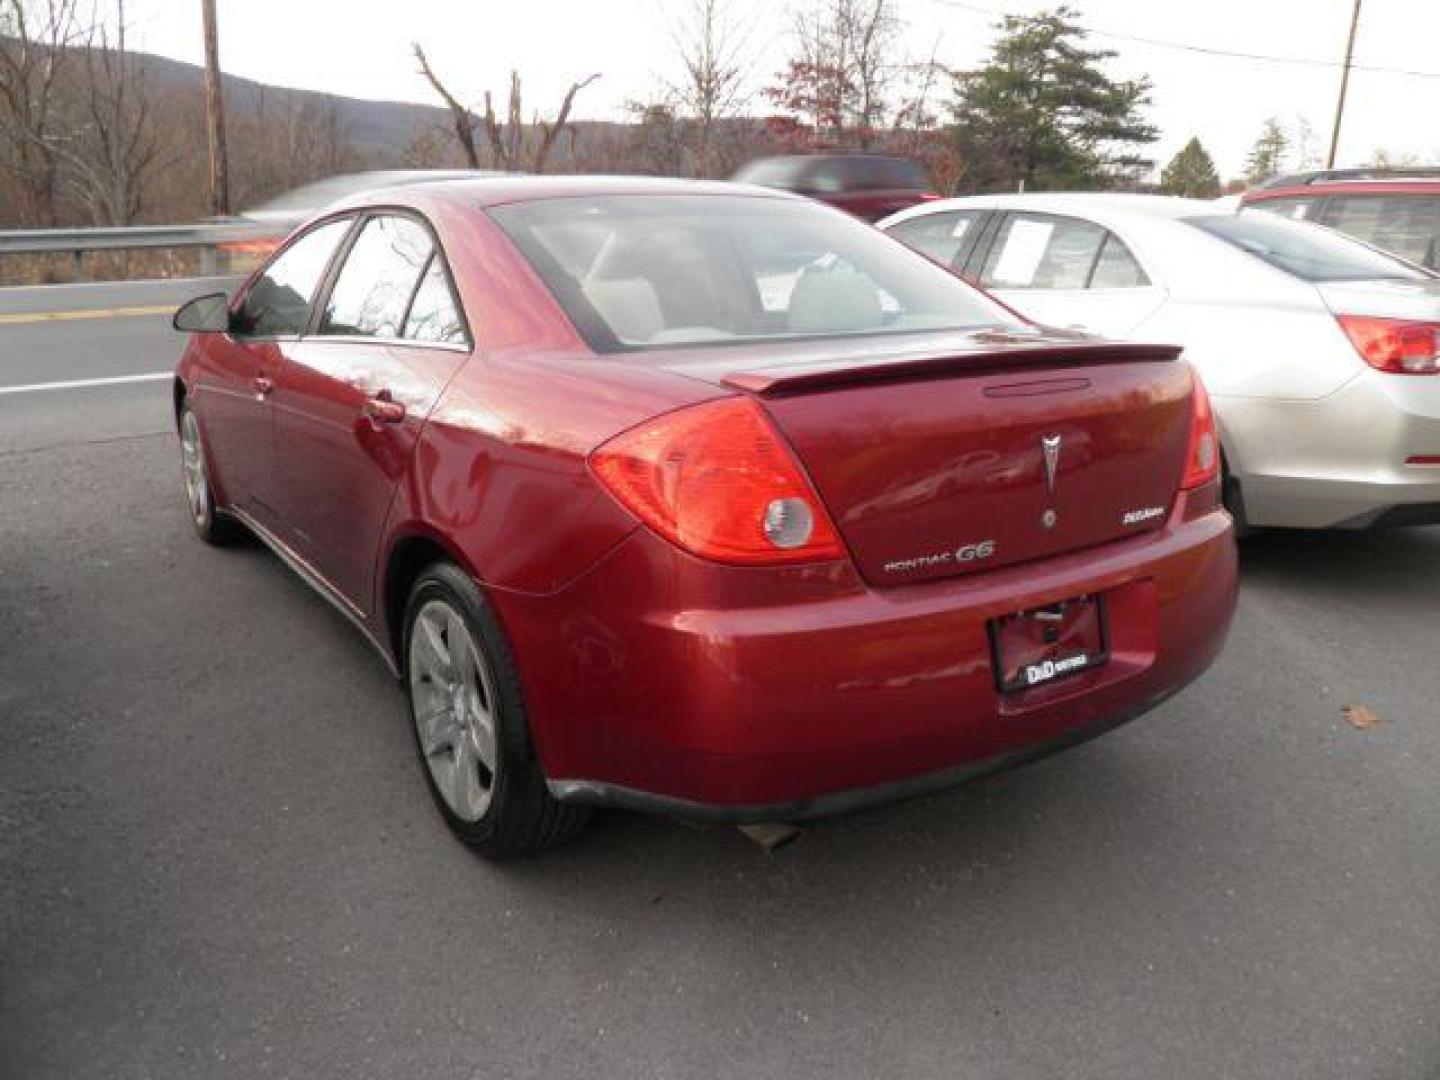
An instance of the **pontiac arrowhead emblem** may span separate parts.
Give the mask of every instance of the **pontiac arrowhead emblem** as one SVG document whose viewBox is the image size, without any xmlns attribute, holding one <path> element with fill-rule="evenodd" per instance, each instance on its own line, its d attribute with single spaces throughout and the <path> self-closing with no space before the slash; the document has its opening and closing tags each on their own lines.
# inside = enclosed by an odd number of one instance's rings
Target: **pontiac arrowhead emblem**
<svg viewBox="0 0 1440 1080">
<path fill-rule="evenodd" d="M 1042 436 L 1041 440 L 1044 462 L 1045 476 L 1047 492 L 1053 493 L 1055 489 L 1062 438 L 1059 434 Z"/>
</svg>

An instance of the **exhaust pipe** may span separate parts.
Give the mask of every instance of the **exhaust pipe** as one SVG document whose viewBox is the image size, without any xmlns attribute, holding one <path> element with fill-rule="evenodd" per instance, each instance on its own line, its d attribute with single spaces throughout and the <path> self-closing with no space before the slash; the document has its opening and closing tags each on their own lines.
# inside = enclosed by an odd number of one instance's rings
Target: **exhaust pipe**
<svg viewBox="0 0 1440 1080">
<path fill-rule="evenodd" d="M 773 854 L 778 850 L 791 844 L 802 835 L 802 829 L 789 823 L 765 822 L 737 826 L 739 832 L 758 845 L 768 854 Z"/>
</svg>

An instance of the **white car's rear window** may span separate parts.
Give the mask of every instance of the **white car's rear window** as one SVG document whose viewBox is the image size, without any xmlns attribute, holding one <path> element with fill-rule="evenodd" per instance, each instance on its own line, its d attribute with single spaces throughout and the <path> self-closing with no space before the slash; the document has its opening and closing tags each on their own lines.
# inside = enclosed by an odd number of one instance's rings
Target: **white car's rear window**
<svg viewBox="0 0 1440 1080">
<path fill-rule="evenodd" d="M 1427 280 L 1430 275 L 1402 261 L 1321 226 L 1286 219 L 1254 209 L 1245 209 L 1236 214 L 1203 215 L 1184 219 L 1187 223 L 1280 269 L 1309 282 L 1394 279 L 1403 280 Z"/>
</svg>

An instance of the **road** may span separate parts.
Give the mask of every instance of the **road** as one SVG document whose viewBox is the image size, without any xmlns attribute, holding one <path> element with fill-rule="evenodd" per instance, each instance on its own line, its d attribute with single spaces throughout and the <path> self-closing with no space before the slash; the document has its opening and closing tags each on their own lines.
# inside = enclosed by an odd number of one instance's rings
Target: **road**
<svg viewBox="0 0 1440 1080">
<path fill-rule="evenodd" d="M 1075 1078 L 1423 1078 L 1440 1074 L 1440 664 L 1440 529 L 1372 535 L 1266 535 L 1244 545 L 1242 603 L 1229 649 L 1212 673 L 1151 716 L 1067 755 L 942 796 L 819 826 L 773 857 L 734 832 L 611 813 L 578 843 L 527 865 L 489 866 L 449 839 L 429 804 L 413 757 L 400 694 L 355 632 L 263 549 L 207 550 L 188 532 L 164 381 L 0 393 L 0 1076 L 11 1078 L 409 1077 Z M 120 315 L 0 324 L 0 388 L 166 371 L 179 348 L 162 315 Z M 163 287 L 96 288 L 9 299 L 0 311 L 158 306 L 176 297 Z M 1341 717 L 1344 704 L 1367 705 L 1384 722 L 1358 731 Z"/>
</svg>

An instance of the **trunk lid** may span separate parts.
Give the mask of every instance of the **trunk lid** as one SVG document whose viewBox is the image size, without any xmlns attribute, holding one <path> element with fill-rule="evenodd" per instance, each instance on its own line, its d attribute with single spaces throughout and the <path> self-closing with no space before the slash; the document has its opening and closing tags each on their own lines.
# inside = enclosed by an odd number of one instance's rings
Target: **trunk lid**
<svg viewBox="0 0 1440 1080">
<path fill-rule="evenodd" d="M 1397 280 L 1383 279 L 1366 281 L 1338 281 L 1317 283 L 1316 287 L 1331 313 L 1434 322 L 1440 322 L 1440 280 Z"/>
<path fill-rule="evenodd" d="M 1191 419 L 1191 375 L 1173 347 L 1104 343 L 1053 336 L 990 332 L 905 348 L 814 344 L 748 368 L 716 356 L 673 364 L 676 371 L 754 393 L 797 453 L 866 580 L 877 586 L 896 585 L 976 572 L 1059 554 L 1160 527 L 1167 516 L 1182 476 Z"/>
</svg>

